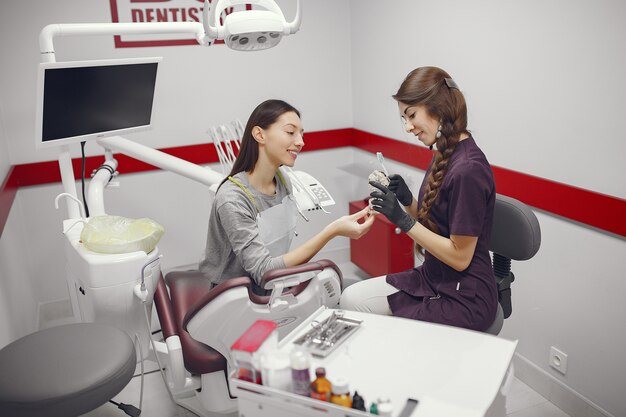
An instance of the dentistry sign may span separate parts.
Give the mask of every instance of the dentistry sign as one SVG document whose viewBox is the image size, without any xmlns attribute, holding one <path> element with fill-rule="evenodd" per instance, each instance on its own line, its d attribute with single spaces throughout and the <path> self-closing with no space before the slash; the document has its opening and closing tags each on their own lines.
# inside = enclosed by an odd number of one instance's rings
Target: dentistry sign
<svg viewBox="0 0 626 417">
<path fill-rule="evenodd" d="M 148 22 L 202 22 L 202 16 L 204 5 L 204 0 L 110 0 L 112 22 L 117 23 Z M 114 36 L 115 48 L 134 47 L 189 45 L 198 45 L 193 34 L 144 34 L 118 35 Z M 228 7 L 221 16 L 220 20 L 232 12 L 247 9 L 251 9 L 251 5 Z M 216 44 L 223 44 L 222 40 L 212 42 Z M 209 3 L 214 3 L 218 0 L 209 0 Z"/>
</svg>

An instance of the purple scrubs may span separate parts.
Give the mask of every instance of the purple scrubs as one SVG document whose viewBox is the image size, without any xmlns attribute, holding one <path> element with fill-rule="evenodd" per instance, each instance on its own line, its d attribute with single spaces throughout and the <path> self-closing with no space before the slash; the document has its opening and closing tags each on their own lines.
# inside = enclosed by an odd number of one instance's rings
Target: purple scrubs
<svg viewBox="0 0 626 417">
<path fill-rule="evenodd" d="M 416 268 L 387 276 L 387 282 L 401 291 L 387 297 L 394 316 L 457 326 L 480 331 L 486 330 L 494 321 L 497 309 L 497 288 L 488 248 L 492 225 L 496 192 L 491 168 L 485 156 L 476 144 L 474 138 L 470 137 L 458 143 L 448 165 L 448 171 L 430 212 L 430 217 L 438 227 L 441 236 L 460 235 L 478 237 L 477 245 L 469 267 L 459 273 L 427 252 L 422 265 Z M 418 204 L 421 205 L 429 172 L 427 172 L 419 192 Z"/>
</svg>

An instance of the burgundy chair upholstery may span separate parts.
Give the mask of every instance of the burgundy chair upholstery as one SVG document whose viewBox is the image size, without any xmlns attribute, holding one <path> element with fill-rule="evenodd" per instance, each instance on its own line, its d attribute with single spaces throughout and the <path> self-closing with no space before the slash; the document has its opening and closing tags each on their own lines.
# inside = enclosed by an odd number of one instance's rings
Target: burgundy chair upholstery
<svg viewBox="0 0 626 417">
<path fill-rule="evenodd" d="M 155 295 L 155 305 L 165 339 L 174 334 L 179 336 L 182 348 L 185 367 L 189 372 L 196 375 L 215 372 L 221 370 L 226 371 L 227 367 L 226 359 L 217 351 L 210 347 L 193 339 L 182 325 L 186 313 L 191 306 L 211 289 L 210 281 L 198 271 L 186 271 L 182 272 L 172 272 L 166 275 L 165 282 L 161 276 Z M 166 281 L 170 291 L 170 296 L 167 295 Z M 240 280 L 250 280 L 246 278 L 236 280 Z"/>
<path fill-rule="evenodd" d="M 267 304 L 271 297 L 254 294 L 252 287 L 252 280 L 247 277 L 230 278 L 213 288 L 209 281 L 200 271 L 176 271 L 168 273 L 164 279 L 160 278 L 154 298 L 158 316 L 161 324 L 164 337 L 178 335 L 181 342 L 185 367 L 191 374 L 201 374 L 227 370 L 227 362 L 223 355 L 214 349 L 193 339 L 186 329 L 187 324 L 192 317 L 207 304 L 226 291 L 238 287 L 246 287 L 251 302 L 258 304 Z M 266 273 L 261 282 L 262 286 L 271 281 L 287 275 L 312 271 L 320 271 L 329 267 L 335 269 L 342 283 L 342 273 L 333 262 L 326 260 L 320 260 L 294 267 L 270 271 Z M 308 286 L 310 280 L 291 288 L 284 293 L 291 293 L 296 296 Z"/>
<path fill-rule="evenodd" d="M 247 286 L 249 299 L 256 304 L 269 304 L 270 296 L 263 296 L 254 293 L 252 289 L 252 282 L 250 278 L 244 277 L 232 279 L 223 282 L 198 298 L 188 310 L 182 322 L 182 328 L 186 329 L 188 323 L 194 315 L 206 305 L 222 293 L 232 288 L 239 286 Z M 342 273 L 334 262 L 325 259 L 287 268 L 270 270 L 262 277 L 261 284 L 261 288 L 271 281 L 285 276 L 312 271 L 320 271 L 329 267 L 334 269 L 338 275 L 340 280 L 341 288 L 343 288 Z M 306 289 L 310 282 L 310 280 L 288 289 L 284 293 L 296 296 Z M 175 273 L 169 273 L 168 276 Z"/>
</svg>

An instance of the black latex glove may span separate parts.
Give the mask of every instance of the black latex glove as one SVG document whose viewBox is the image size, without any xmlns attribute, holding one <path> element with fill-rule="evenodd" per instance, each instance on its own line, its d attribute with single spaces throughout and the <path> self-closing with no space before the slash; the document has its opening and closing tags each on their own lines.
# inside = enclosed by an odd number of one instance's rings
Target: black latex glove
<svg viewBox="0 0 626 417">
<path fill-rule="evenodd" d="M 394 174 L 389 177 L 390 181 L 388 188 L 394 193 L 402 205 L 406 206 L 410 206 L 413 200 L 413 196 L 409 188 L 403 178 L 399 174 Z"/>
<path fill-rule="evenodd" d="M 383 214 L 393 223 L 399 227 L 402 231 L 406 233 L 412 228 L 416 221 L 402 209 L 395 195 L 392 191 L 376 181 L 370 181 L 369 184 L 381 191 L 375 191 L 371 192 L 370 196 L 372 199 L 372 208 L 376 211 Z"/>
</svg>

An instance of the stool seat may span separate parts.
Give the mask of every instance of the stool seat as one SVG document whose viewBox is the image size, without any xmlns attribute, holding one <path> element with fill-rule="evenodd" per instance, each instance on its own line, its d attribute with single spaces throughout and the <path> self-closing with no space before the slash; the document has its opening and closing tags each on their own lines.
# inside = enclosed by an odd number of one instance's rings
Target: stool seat
<svg viewBox="0 0 626 417">
<path fill-rule="evenodd" d="M 112 326 L 96 323 L 75 323 L 50 328 L 33 333 L 15 341 L 0 350 L 0 416 L 26 417 L 35 416 L 42 417 L 77 416 L 97 408 L 118 394 L 131 381 L 136 365 L 136 356 L 132 340 L 125 332 Z"/>
</svg>

